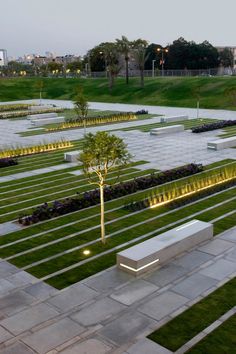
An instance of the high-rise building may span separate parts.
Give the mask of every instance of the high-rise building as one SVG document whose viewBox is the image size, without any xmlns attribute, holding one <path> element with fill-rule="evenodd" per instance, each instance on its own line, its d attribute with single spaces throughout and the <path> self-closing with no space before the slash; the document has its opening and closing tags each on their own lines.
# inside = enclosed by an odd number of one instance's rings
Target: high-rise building
<svg viewBox="0 0 236 354">
<path fill-rule="evenodd" d="M 0 49 L 0 66 L 6 66 L 8 62 L 7 57 L 7 51 L 4 49 Z"/>
</svg>

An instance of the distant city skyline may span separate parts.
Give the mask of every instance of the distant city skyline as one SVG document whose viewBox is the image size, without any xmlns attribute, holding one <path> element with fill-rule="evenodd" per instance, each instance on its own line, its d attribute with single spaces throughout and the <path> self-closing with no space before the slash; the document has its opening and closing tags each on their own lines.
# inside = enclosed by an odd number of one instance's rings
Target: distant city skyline
<svg viewBox="0 0 236 354">
<path fill-rule="evenodd" d="M 102 42 L 109 41 L 114 41 L 124 35 L 133 40 L 140 37 L 154 43 L 165 45 L 172 42 L 180 37 L 184 37 L 188 41 L 192 40 L 198 43 L 207 40 L 215 46 L 236 46 L 234 26 L 236 7 L 235 0 L 225 0 L 223 5 L 217 6 L 215 0 L 200 0 L 196 3 L 190 0 L 180 0 L 174 3 L 157 0 L 148 0 L 144 2 L 140 0 L 119 0 L 119 2 L 112 0 L 86 0 L 41 0 L 37 2 L 30 0 L 9 0 L 1 6 L 2 17 L 1 24 L 3 29 L 0 41 L 0 47 L 6 49 L 9 57 L 16 57 L 32 53 L 44 55 L 47 51 L 60 55 L 70 54 L 83 55 L 91 48 Z"/>
</svg>

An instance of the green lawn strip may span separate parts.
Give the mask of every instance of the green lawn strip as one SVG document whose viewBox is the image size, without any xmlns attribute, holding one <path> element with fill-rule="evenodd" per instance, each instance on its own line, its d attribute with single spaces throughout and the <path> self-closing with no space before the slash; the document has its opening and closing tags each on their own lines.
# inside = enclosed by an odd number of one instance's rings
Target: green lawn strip
<svg viewBox="0 0 236 354">
<path fill-rule="evenodd" d="M 195 126 L 198 126 L 204 124 L 216 122 L 218 120 L 210 119 L 193 119 L 189 120 L 185 120 L 176 122 L 166 123 L 150 123 L 146 125 L 138 126 L 139 125 L 135 126 L 119 129 L 125 131 L 135 130 L 139 130 L 143 132 L 147 132 L 154 128 L 160 128 L 173 125 L 180 124 L 184 125 L 185 129 L 190 129 Z"/>
<path fill-rule="evenodd" d="M 5 200 L 0 200 L 0 207 L 5 205 L 7 197 L 8 205 L 14 203 L 22 201 L 26 201 L 32 198 L 34 199 L 43 195 L 47 196 L 49 194 L 55 192 L 66 190 L 70 188 L 79 188 L 84 186 L 88 186 L 88 179 L 83 175 L 81 179 L 80 176 L 76 176 L 70 175 L 69 180 L 65 180 L 59 181 L 61 180 L 52 181 L 51 183 L 41 186 L 37 188 L 33 187 L 31 189 L 23 190 L 16 191 L 11 193 L 7 192 L 8 195 L 3 198 Z M 123 171 L 123 174 L 142 173 L 140 170 L 134 168 L 130 168 Z M 117 172 L 114 172 L 107 177 L 110 178 L 117 177 Z"/>
<path fill-rule="evenodd" d="M 96 206 L 65 215 L 55 219 L 49 220 L 45 222 L 30 227 L 7 235 L 7 237 L 2 236 L 0 239 L 0 244 L 8 243 L 18 239 L 23 238 L 35 234 L 35 229 L 38 232 L 48 230 L 52 229 L 51 228 L 60 226 L 72 221 L 93 215 L 95 213 L 99 213 L 99 206 Z M 113 209 L 119 207 L 123 206 L 124 204 L 132 202 L 133 200 L 137 201 L 146 198 L 146 196 L 152 192 L 152 190 L 156 190 L 156 186 L 148 190 L 140 191 L 134 194 L 131 194 L 118 199 L 107 202 L 106 205 L 105 210 Z M 188 177 L 184 178 L 185 181 Z M 159 186 L 160 189 L 163 186 Z M 170 182 L 171 184 L 175 182 Z M 227 192 L 222 192 L 225 193 Z"/>
<path fill-rule="evenodd" d="M 215 222 L 214 223 L 214 234 L 217 235 L 221 233 L 227 229 L 234 227 L 236 223 L 236 211 L 235 213 L 222 219 Z"/>
<path fill-rule="evenodd" d="M 236 314 L 234 314 L 216 329 L 199 342 L 193 347 L 185 353 L 192 354 L 236 354 L 236 337 L 235 333 L 236 329 Z"/>
<path fill-rule="evenodd" d="M 207 170 L 218 167 L 225 165 L 229 163 L 232 163 L 236 161 L 235 159 L 223 159 L 225 160 L 218 161 L 211 164 L 206 165 L 204 166 L 204 170 Z"/>
<path fill-rule="evenodd" d="M 205 209 L 204 204 L 205 200 L 195 205 L 189 206 L 179 210 L 173 210 L 172 213 L 150 221 L 149 219 L 156 216 L 155 213 L 155 209 L 148 209 L 139 214 L 134 215 L 126 219 L 112 223 L 106 226 L 107 235 L 115 232 L 119 233 L 113 237 L 108 238 L 105 246 L 99 241 L 94 244 L 89 246 L 91 252 L 91 256 L 102 252 L 107 249 L 110 249 L 135 238 L 142 235 L 144 233 L 150 232 L 158 228 L 166 226 L 171 223 L 175 222 L 198 211 Z M 30 264 L 34 262 L 63 251 L 68 250 L 74 247 L 80 246 L 89 241 L 99 239 L 100 235 L 100 228 L 98 224 L 96 229 L 92 230 L 73 238 L 68 239 L 46 247 L 41 250 L 31 251 L 33 252 L 15 258 L 11 260 L 12 263 L 20 267 Z M 49 273 L 43 273 L 49 271 L 51 273 L 88 258 L 88 257 L 83 254 L 83 249 L 81 249 L 59 257 L 51 261 L 48 261 L 31 269 L 34 275 L 41 277 L 46 275 Z M 214 208 L 214 215 L 218 216 L 223 214 L 231 208 L 234 208 L 235 201 L 226 203 L 224 206 Z M 206 214 L 209 212 L 202 212 L 199 217 L 203 217 L 207 218 Z M 147 221 L 144 225 L 135 225 L 142 221 Z M 132 227 L 128 230 L 123 231 L 121 230 L 126 227 Z M 3 249 L 3 256 L 1 253 L 1 257 L 4 258 L 4 253 L 7 249 Z M 210 214 L 207 220 L 211 220 Z"/>
<path fill-rule="evenodd" d="M 67 271 L 62 274 L 53 277 L 46 280 L 46 282 L 56 288 L 61 289 L 66 287 L 72 284 L 87 278 L 87 277 L 91 276 L 116 264 L 116 258 L 117 250 L 115 251 L 97 258 L 87 263 Z M 224 225 L 224 231 L 229 228 L 227 222 Z M 118 249 L 120 251 L 128 247 Z M 178 329 L 174 331 L 178 334 Z M 234 226 L 235 224 L 235 217 L 234 219 Z M 133 244 L 133 245 L 138 243 L 141 241 L 137 241 L 139 242 Z M 190 322 L 191 320 L 191 314 L 190 317 Z M 186 325 L 187 327 L 188 320 Z M 173 227 L 169 228 L 172 229 Z"/>
<path fill-rule="evenodd" d="M 48 172 L 42 174 L 26 177 L 16 180 L 4 182 L 0 182 L 0 193 L 9 190 L 11 191 L 14 186 L 18 186 L 16 187 L 19 188 L 24 186 L 25 183 L 26 187 L 30 186 L 34 186 L 36 181 L 40 183 L 44 182 L 45 180 L 45 184 L 49 179 L 49 182 L 57 179 L 58 176 L 63 177 L 63 175 L 67 176 L 71 176 L 68 172 L 73 172 L 82 169 L 82 166 L 77 166 L 73 167 L 67 166 L 69 167 L 61 170 Z M 142 161 L 133 162 L 129 164 L 128 164 L 123 168 L 117 169 L 115 168 L 111 170 L 113 171 L 118 170 L 122 171 L 124 169 L 131 167 L 133 167 L 147 163 L 147 161 L 144 161 L 140 160 Z M 80 176 L 77 177 L 80 178 Z"/>
<path fill-rule="evenodd" d="M 66 190 L 56 192 L 49 196 L 45 195 L 28 201 L 23 201 L 18 204 L 4 207 L 0 211 L 1 214 L 0 219 L 0 223 L 8 221 L 13 220 L 19 217 L 19 214 L 29 214 L 32 212 L 32 208 L 36 206 L 36 205 L 40 205 L 46 202 L 63 199 L 69 197 L 76 196 L 76 193 L 79 192 L 81 193 L 90 190 L 95 187 L 92 185 L 85 185 L 82 187 L 76 187 L 72 190 Z M 120 182 L 142 176 L 146 173 L 150 173 L 154 170 L 147 170 L 145 171 L 141 171 L 125 176 L 119 178 Z M 115 178 L 111 178 L 110 182 L 115 182 L 118 177 L 113 177 Z"/>
<path fill-rule="evenodd" d="M 175 351 L 215 321 L 234 306 L 236 305 L 236 278 L 234 278 L 199 302 L 194 305 L 184 312 L 170 321 L 159 329 L 148 336 L 148 338 L 169 349 L 170 350 Z"/>
</svg>

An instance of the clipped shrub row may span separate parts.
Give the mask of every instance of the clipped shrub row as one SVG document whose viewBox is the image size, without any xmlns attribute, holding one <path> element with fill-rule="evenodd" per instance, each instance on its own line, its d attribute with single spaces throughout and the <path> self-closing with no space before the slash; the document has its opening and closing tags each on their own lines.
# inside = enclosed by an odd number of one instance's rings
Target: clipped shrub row
<svg viewBox="0 0 236 354">
<path fill-rule="evenodd" d="M 117 113 L 119 114 L 114 114 L 101 117 L 90 118 L 86 117 L 86 126 L 96 125 L 108 123 L 114 123 L 124 121 L 128 121 L 137 119 L 136 115 L 132 113 Z M 46 131 L 54 131 L 67 129 L 83 127 L 84 123 L 83 120 L 72 120 L 74 121 L 70 121 L 63 123 L 59 124 L 57 127 L 47 128 Z"/>
<path fill-rule="evenodd" d="M 20 110 L 20 111 L 2 112 L 0 114 L 0 119 L 6 119 L 15 118 L 26 117 L 29 113 L 29 111 L 27 110 Z M 31 112 L 33 114 L 49 113 L 56 112 L 58 113 L 63 111 L 63 109 L 61 108 L 47 108 L 49 109 L 45 109 Z"/>
<path fill-rule="evenodd" d="M 145 177 L 138 177 L 133 180 L 109 186 L 104 189 L 104 200 L 107 201 L 127 195 L 168 182 L 201 172 L 203 169 L 202 165 L 191 164 L 175 169 L 166 171 L 159 173 L 155 173 Z M 67 198 L 60 201 L 56 201 L 50 205 L 46 203 L 34 209 L 31 215 L 21 215 L 18 220 L 20 224 L 25 226 L 55 217 L 92 206 L 100 203 L 100 193 L 98 188 L 97 189 L 80 194 L 74 198 Z"/>
<path fill-rule="evenodd" d="M 7 105 L 0 105 L 0 112 L 17 111 L 24 110 L 28 110 L 29 107 L 33 105 L 31 104 L 9 104 Z"/>
<path fill-rule="evenodd" d="M 0 159 L 3 158 L 3 159 L 7 158 L 23 156 L 41 153 L 44 152 L 49 152 L 55 150 L 63 149 L 65 148 L 72 147 L 73 145 L 70 141 L 64 140 L 60 140 L 62 141 L 58 141 L 47 143 L 45 143 L 33 146 L 21 147 L 0 151 Z"/>
<path fill-rule="evenodd" d="M 16 158 L 1 158 L 0 161 L 0 168 L 7 167 L 11 166 L 19 164 L 18 163 L 18 162 Z"/>
<path fill-rule="evenodd" d="M 148 110 L 142 109 L 137 111 L 134 113 L 137 115 L 143 115 L 148 114 Z"/>
<path fill-rule="evenodd" d="M 221 129 L 227 127 L 228 127 L 236 125 L 236 120 L 221 120 L 223 121 L 215 122 L 216 123 L 203 124 L 203 125 L 191 128 L 192 132 L 195 133 L 200 133 L 208 131 L 216 130 L 217 129 Z"/>
<path fill-rule="evenodd" d="M 184 196 L 178 199 L 170 201 L 168 204 L 168 208 L 173 209 L 190 203 L 194 201 L 218 192 L 236 185 L 236 177 L 235 179 L 213 186 L 207 189 L 200 190 L 193 194 Z M 131 212 L 135 212 L 150 207 L 149 201 L 147 197 L 144 199 L 139 201 L 135 201 L 125 205 L 124 209 L 129 211 Z"/>
</svg>

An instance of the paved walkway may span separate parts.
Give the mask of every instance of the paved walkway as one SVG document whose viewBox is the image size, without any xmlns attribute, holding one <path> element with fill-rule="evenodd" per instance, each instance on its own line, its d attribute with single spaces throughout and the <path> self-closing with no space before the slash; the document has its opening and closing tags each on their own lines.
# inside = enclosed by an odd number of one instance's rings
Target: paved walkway
<svg viewBox="0 0 236 354">
<path fill-rule="evenodd" d="M 130 275 L 118 270 L 114 267 L 73 285 L 61 291 L 58 291 L 5 261 L 0 262 L 0 353 L 5 354 L 61 353 L 66 354 L 78 354 L 82 353 L 93 354 L 117 353 L 140 354 L 166 354 L 171 352 L 144 338 L 148 334 L 228 280 L 236 275 L 236 227 L 174 260 L 162 268 L 139 279 L 135 279 Z"/>
</svg>

